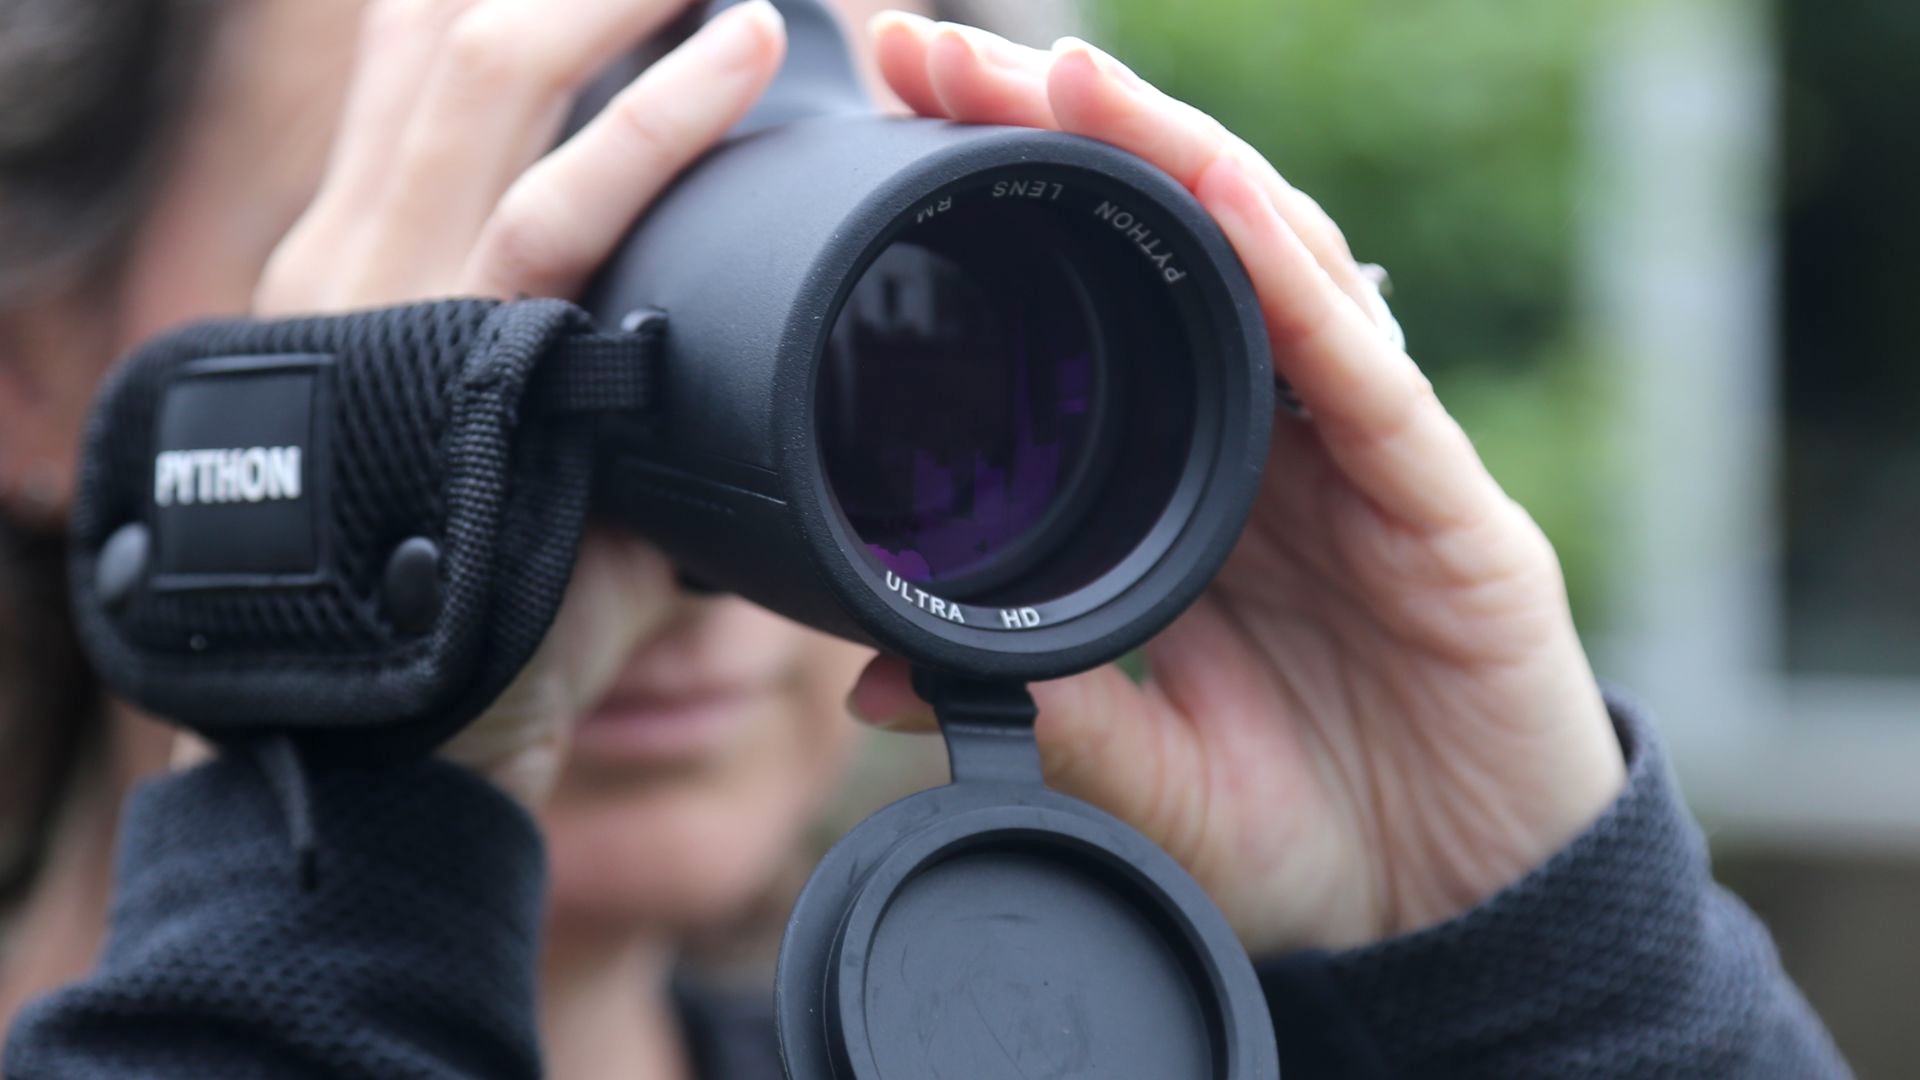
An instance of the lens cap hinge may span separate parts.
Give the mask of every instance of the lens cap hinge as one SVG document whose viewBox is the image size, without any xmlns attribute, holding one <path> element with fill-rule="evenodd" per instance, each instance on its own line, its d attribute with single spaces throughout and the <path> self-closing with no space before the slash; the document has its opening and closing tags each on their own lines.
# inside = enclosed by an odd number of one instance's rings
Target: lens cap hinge
<svg viewBox="0 0 1920 1080">
<path fill-rule="evenodd" d="M 948 749 L 953 782 L 997 782 L 1040 785 L 1043 779 L 1034 729 L 1038 709 L 1024 682 L 985 680 L 916 667 L 912 678 L 915 691 L 933 707 Z"/>
</svg>

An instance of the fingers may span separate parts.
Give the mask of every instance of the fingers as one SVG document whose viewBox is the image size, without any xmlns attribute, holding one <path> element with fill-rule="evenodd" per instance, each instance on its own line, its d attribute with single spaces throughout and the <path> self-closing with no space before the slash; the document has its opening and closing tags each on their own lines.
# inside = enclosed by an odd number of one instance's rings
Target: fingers
<svg viewBox="0 0 1920 1080">
<path fill-rule="evenodd" d="M 1179 742 L 1167 716 L 1156 715 L 1154 699 L 1116 666 L 1109 665 L 1071 678 L 1035 684 L 1030 688 L 1039 707 L 1035 736 L 1047 785 L 1125 817 L 1157 838 L 1171 807 L 1162 805 L 1161 781 L 1175 758 L 1192 750 Z M 857 682 L 847 704 L 851 714 L 869 724 L 896 732 L 929 733 L 939 730 L 931 709 L 912 690 L 909 665 L 897 658 L 881 656 L 870 663 Z"/>
<path fill-rule="evenodd" d="M 400 148 L 402 167 L 417 180 L 412 187 L 465 236 L 484 217 L 507 184 L 550 141 L 565 103 L 585 80 L 672 18 L 683 6 L 676 0 L 574 0 L 559 14 L 549 0 L 487 0 L 457 21 L 438 57 Z M 449 200 L 439 181 L 462 179 L 469 198 Z"/>
<path fill-rule="evenodd" d="M 1424 530 L 1439 530 L 1480 519 L 1504 499 L 1464 433 L 1434 397 L 1430 383 L 1404 351 L 1394 347 L 1365 314 L 1337 289 L 1303 242 L 1234 157 L 1221 157 L 1205 168 L 1195 184 L 1195 194 L 1221 226 L 1251 275 L 1275 348 L 1276 366 L 1314 415 L 1316 430 L 1345 475 L 1388 515 Z"/>
<path fill-rule="evenodd" d="M 1109 142 L 1154 163 L 1191 189 L 1208 166 L 1221 156 L 1233 156 L 1257 179 L 1265 194 L 1341 290 L 1371 316 L 1382 302 L 1374 284 L 1361 272 L 1343 234 L 1316 201 L 1286 182 L 1265 158 L 1207 114 L 1158 91 L 1111 56 L 1078 39 L 1067 38 L 1056 45 L 1056 59 L 1049 72 L 1048 86 L 1052 110 L 1064 130 Z"/>
<path fill-rule="evenodd" d="M 336 309 L 362 298 L 353 271 L 365 253 L 380 247 L 372 209 L 393 179 L 395 153 L 434 60 L 457 18 L 481 0 L 371 0 L 363 13 L 355 63 L 328 162 L 314 197 L 272 254 L 254 294 L 253 310 L 264 315 Z M 332 272 L 322 277 L 313 268 L 326 267 Z"/>
<path fill-rule="evenodd" d="M 895 657 L 881 655 L 870 661 L 857 680 L 847 702 L 848 711 L 866 723 L 892 731 L 909 732 L 931 732 L 939 730 L 931 706 L 918 696 L 911 684 L 911 668 L 905 661 Z"/>
<path fill-rule="evenodd" d="M 1046 128 L 1056 127 L 1047 98 L 1046 73 L 1052 61 L 1051 54 L 1013 43 L 992 33 L 952 23 L 938 23 L 906 12 L 888 11 L 876 16 L 870 25 L 880 69 L 892 88 L 917 114 L 966 122 Z"/>
<path fill-rule="evenodd" d="M 214 747 L 204 738 L 190 731 L 183 731 L 173 737 L 168 769 L 173 772 L 183 772 L 214 759 L 217 755 Z"/>
<path fill-rule="evenodd" d="M 677 614 L 679 590 L 675 587 L 673 567 L 659 550 L 627 533 L 592 524 L 582 540 L 572 578 L 548 640 L 553 643 L 553 662 L 563 672 L 569 698 L 565 705 L 567 716 L 582 716 L 605 697 L 642 643 L 656 637 Z"/>
<path fill-rule="evenodd" d="M 901 11 L 882 11 L 870 21 L 868 29 L 874 45 L 878 65 L 883 77 L 902 101 L 918 115 L 930 117 L 945 117 L 945 107 L 933 89 L 928 63 L 928 50 L 937 24 L 921 16 Z"/>
<path fill-rule="evenodd" d="M 1048 100 L 1046 74 L 1052 59 L 1049 54 L 1012 43 L 996 35 L 969 27 L 944 23 L 934 35 L 927 49 L 927 67 L 932 87 L 949 118 L 966 123 L 999 124 L 1048 129 L 1058 127 Z"/>
<path fill-rule="evenodd" d="M 1192 750 L 1175 738 L 1179 731 L 1168 716 L 1156 712 L 1154 699 L 1116 666 L 1108 665 L 1070 678 L 1036 684 L 1031 688 L 1040 711 L 1034 731 L 1048 785 L 1121 816 L 1166 845 L 1173 839 L 1166 834 L 1167 807 L 1162 804 L 1161 777 L 1179 774 L 1177 757 Z"/>
<path fill-rule="evenodd" d="M 1277 367 L 1320 423 L 1320 433 L 1343 470 L 1382 510 L 1403 521 L 1430 530 L 1477 518 L 1502 497 L 1466 437 L 1434 398 L 1429 383 L 1409 358 L 1380 331 L 1388 314 L 1374 282 L 1359 267 L 1339 230 L 1314 200 L 1287 184 L 1269 164 L 1210 117 L 1153 89 L 1124 66 L 1083 42 L 1063 40 L 1047 77 L 1052 113 L 1064 130 L 1101 139 L 1153 162 L 1195 192 L 1228 232 L 1255 282 L 1276 348 Z"/>
<path fill-rule="evenodd" d="M 576 0 L 558 14 L 546 0 L 482 0 L 466 8 L 445 30 L 396 140 L 365 165 L 385 176 L 376 205 L 383 243 L 378 275 L 368 278 L 368 290 L 388 297 L 449 290 L 467 259 L 473 238 L 513 179 L 551 144 L 572 94 L 588 78 L 679 13 L 680 0 Z M 347 176 L 341 182 L 359 185 L 358 177 Z"/>
<path fill-rule="evenodd" d="M 673 608 L 672 569 L 657 551 L 627 535 L 590 527 L 581 545 L 575 569 L 553 627 L 531 660 L 480 717 L 439 749 L 439 755 L 485 776 L 531 807 L 539 805 L 558 779 L 572 736 L 572 722 L 584 715 L 607 693 L 634 650 L 671 617 Z"/>
<path fill-rule="evenodd" d="M 583 129 L 524 173 L 511 187 L 485 225 L 461 276 L 459 292 L 502 297 L 572 295 L 608 256 L 637 217 L 680 172 L 742 118 L 778 71 L 784 47 L 783 23 L 771 5 L 756 2 L 729 9 L 637 78 Z"/>
<path fill-rule="evenodd" d="M 1151 739 L 1149 705 L 1141 689 L 1119 668 L 1109 665 L 1081 675 L 1030 686 L 1040 711 L 1035 730 L 1049 784 L 1076 795 L 1105 791 L 1109 784 L 1126 785 L 1141 760 L 1150 760 L 1143 752 L 1143 740 Z M 882 655 L 871 661 L 858 679 L 848 700 L 848 711 L 867 724 L 899 733 L 931 733 L 940 730 L 932 709 L 912 688 L 910 666 L 900 658 Z"/>
<path fill-rule="evenodd" d="M 415 107 L 433 61 L 454 21 L 480 0 L 372 0 L 363 15 L 355 69 L 339 122 L 339 131 L 315 207 L 328 212 L 333 204 L 362 206 L 375 197 L 388 176 L 394 149 Z"/>
<path fill-rule="evenodd" d="M 1190 187 L 1208 163 L 1225 153 L 1240 159 L 1339 287 L 1378 324 L 1385 325 L 1391 318 L 1377 286 L 1356 262 L 1343 233 L 1314 199 L 1287 183 L 1265 158 L 1205 113 L 1159 92 L 1107 54 L 1077 39 L 1063 39 L 1050 54 L 1027 48 L 985 31 L 896 12 L 883 12 L 871 25 L 881 70 L 896 92 L 918 113 L 968 122 L 1065 129 L 1113 143 L 1151 160 Z"/>
</svg>

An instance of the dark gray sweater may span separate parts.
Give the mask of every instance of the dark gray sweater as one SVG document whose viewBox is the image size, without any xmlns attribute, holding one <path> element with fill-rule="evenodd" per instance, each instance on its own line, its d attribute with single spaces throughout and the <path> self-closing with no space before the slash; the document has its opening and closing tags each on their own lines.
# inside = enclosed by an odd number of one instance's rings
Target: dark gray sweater
<svg viewBox="0 0 1920 1080">
<path fill-rule="evenodd" d="M 127 811 L 109 946 L 92 978 L 30 1006 L 15 1025 L 4 1060 L 9 1080 L 96 1077 L 533 1077 L 539 1072 L 532 999 L 543 872 L 541 842 L 528 816 L 489 785 L 435 761 L 381 771 L 330 771 L 313 777 L 314 812 L 322 843 L 314 888 L 301 888 L 277 802 L 252 764 L 225 760 L 146 786 Z M 1583 836 L 1528 877 L 1464 916 L 1432 929 L 1351 952 L 1294 954 L 1261 964 L 1287 1079 L 1392 1077 L 1525 1078 L 1770 1078 L 1812 1080 L 1849 1075 L 1826 1033 L 1781 970 L 1765 929 L 1710 878 L 1703 842 L 1676 797 L 1646 722 L 1617 701 L 1613 712 L 1630 765 L 1627 791 Z M 780 1074 L 766 1006 L 684 997 L 688 1033 L 705 1080 L 777 1080 Z"/>
</svg>

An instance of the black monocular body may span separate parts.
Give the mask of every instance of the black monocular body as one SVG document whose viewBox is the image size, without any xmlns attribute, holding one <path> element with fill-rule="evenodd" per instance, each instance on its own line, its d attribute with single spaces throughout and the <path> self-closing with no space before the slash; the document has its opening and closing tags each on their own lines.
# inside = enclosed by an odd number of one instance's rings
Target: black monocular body
<svg viewBox="0 0 1920 1080">
<path fill-rule="evenodd" d="M 659 201 L 602 276 L 587 305 L 610 330 L 647 308 L 665 311 L 667 331 L 659 418 L 614 427 L 597 470 L 596 506 L 655 540 L 691 578 L 929 667 L 1016 680 L 1080 671 L 1134 648 L 1195 599 L 1242 528 L 1265 458 L 1275 392 L 1266 335 L 1244 268 L 1193 197 L 1164 173 L 1117 148 L 1062 133 L 876 116 L 864 102 L 841 50 L 809 47 L 811 5 L 788 5 L 792 55 L 769 97 L 784 113 L 713 152 Z"/>
</svg>

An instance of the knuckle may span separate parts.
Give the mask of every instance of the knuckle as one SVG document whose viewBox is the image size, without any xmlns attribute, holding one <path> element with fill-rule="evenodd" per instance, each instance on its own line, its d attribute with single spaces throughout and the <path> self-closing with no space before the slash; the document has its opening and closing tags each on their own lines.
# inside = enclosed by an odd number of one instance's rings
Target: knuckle
<svg viewBox="0 0 1920 1080">
<path fill-rule="evenodd" d="M 383 41 L 397 34 L 407 32 L 419 24 L 431 0 L 371 0 L 362 11 L 360 22 L 362 39 L 369 43 Z"/>
<path fill-rule="evenodd" d="M 1406 375 L 1407 385 L 1398 405 L 1383 428 L 1381 441 L 1390 442 L 1409 437 L 1422 430 L 1432 430 L 1432 425 L 1436 420 L 1448 424 L 1453 423 L 1441 403 L 1430 379 L 1417 368 L 1411 368 Z"/>
<path fill-rule="evenodd" d="M 1522 503 L 1503 492 L 1507 512 L 1513 524 L 1514 536 L 1522 559 L 1545 573 L 1557 573 L 1559 566 L 1557 550 L 1551 538 L 1535 517 Z"/>
<path fill-rule="evenodd" d="M 291 237 L 272 253 L 258 280 L 252 298 L 252 307 L 256 313 L 268 315 L 305 309 L 314 306 L 314 277 L 307 268 L 314 262 L 306 253 L 304 244 L 296 237 Z"/>
<path fill-rule="evenodd" d="M 509 292 L 540 293 L 542 284 L 565 270 L 565 246 L 560 237 L 561 232 L 545 199 L 533 188 L 523 186 L 510 191 L 487 226 L 481 243 L 479 272 L 485 281 Z"/>
<path fill-rule="evenodd" d="M 1368 417 L 1364 442 L 1375 447 L 1391 445 L 1416 437 L 1424 430 L 1429 430 L 1436 417 L 1449 424 L 1453 422 L 1440 403 L 1430 380 L 1416 368 L 1411 368 L 1404 386 L 1395 385 L 1366 409 Z"/>
<path fill-rule="evenodd" d="M 1552 539 L 1527 508 L 1501 490 L 1496 497 L 1495 508 L 1473 537 L 1476 550 L 1471 557 L 1464 554 L 1460 558 L 1468 564 L 1461 576 L 1466 579 L 1485 578 L 1491 572 L 1514 582 L 1521 593 L 1528 596 L 1564 594 L 1564 583 L 1558 554 Z"/>
<path fill-rule="evenodd" d="M 1309 214 L 1317 224 L 1343 251 L 1348 250 L 1348 241 L 1345 232 L 1317 199 L 1309 193 L 1295 189 L 1308 208 Z"/>
<path fill-rule="evenodd" d="M 473 7 L 478 0 L 370 0 L 359 17 L 363 43 L 376 44 L 400 37 L 427 34 L 437 36 L 454 16 Z"/>
<path fill-rule="evenodd" d="M 266 317 L 293 310 L 295 306 L 287 302 L 284 285 L 274 278 L 270 272 L 257 285 L 250 299 L 249 309 L 254 315 Z"/>
<path fill-rule="evenodd" d="M 522 28 L 494 7 L 483 5 L 465 12 L 457 18 L 448 34 L 445 47 L 448 60 L 455 72 L 473 82 L 486 85 L 513 84 L 522 82 L 538 70 L 537 56 Z"/>
<path fill-rule="evenodd" d="M 1409 365 L 1407 377 L 1410 385 L 1410 399 L 1414 407 L 1422 409 L 1444 409 L 1432 380 L 1427 373 L 1416 365 Z"/>
<path fill-rule="evenodd" d="M 621 139 L 640 159 L 654 161 L 682 156 L 687 152 L 690 137 L 671 112 L 649 97 L 637 94 L 622 94 L 609 105 L 608 112 L 610 121 L 617 126 Z"/>
<path fill-rule="evenodd" d="M 1302 349 L 1325 338 L 1338 317 L 1338 308 L 1319 292 L 1315 292 L 1269 310 L 1270 334 L 1283 348 Z"/>
</svg>

